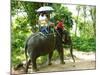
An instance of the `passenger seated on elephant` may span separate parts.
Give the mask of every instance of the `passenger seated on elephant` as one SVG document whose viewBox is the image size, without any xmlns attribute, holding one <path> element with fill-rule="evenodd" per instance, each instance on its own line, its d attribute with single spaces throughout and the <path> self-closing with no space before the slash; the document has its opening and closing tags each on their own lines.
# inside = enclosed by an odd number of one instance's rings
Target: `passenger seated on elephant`
<svg viewBox="0 0 100 75">
<path fill-rule="evenodd" d="M 54 33 L 54 20 L 51 18 L 49 18 L 48 23 L 48 29 L 49 33 Z"/>
<path fill-rule="evenodd" d="M 39 18 L 38 22 L 40 26 L 40 32 L 45 33 L 43 34 L 48 34 L 47 25 L 48 27 L 48 18 L 46 16 L 45 12 L 41 12 Z"/>
</svg>

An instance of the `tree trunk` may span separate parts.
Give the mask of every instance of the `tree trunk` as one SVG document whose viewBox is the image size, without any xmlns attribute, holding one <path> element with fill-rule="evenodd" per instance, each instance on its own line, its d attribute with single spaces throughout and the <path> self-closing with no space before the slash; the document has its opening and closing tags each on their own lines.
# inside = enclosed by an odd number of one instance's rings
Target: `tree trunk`
<svg viewBox="0 0 100 75">
<path fill-rule="evenodd" d="M 36 27 L 37 21 L 36 17 L 38 13 L 36 13 L 36 9 L 37 9 L 42 6 L 43 6 L 43 3 L 37 3 L 27 2 L 29 3 L 25 2 L 22 2 L 22 4 L 26 13 L 27 13 L 28 17 L 27 16 L 29 23 L 30 27 L 31 25 L 32 31 L 36 32 L 34 31 L 36 31 Z"/>
<path fill-rule="evenodd" d="M 75 37 L 77 34 L 77 28 L 79 15 L 80 9 L 80 7 L 78 7 L 77 10 L 78 11 L 76 20 L 76 24 L 75 33 Z"/>
<path fill-rule="evenodd" d="M 94 33 L 94 37 L 96 37 L 96 14 L 95 16 L 96 12 L 96 8 L 94 7 L 93 6 L 90 10 L 91 18 L 93 22 L 93 27 Z"/>
</svg>

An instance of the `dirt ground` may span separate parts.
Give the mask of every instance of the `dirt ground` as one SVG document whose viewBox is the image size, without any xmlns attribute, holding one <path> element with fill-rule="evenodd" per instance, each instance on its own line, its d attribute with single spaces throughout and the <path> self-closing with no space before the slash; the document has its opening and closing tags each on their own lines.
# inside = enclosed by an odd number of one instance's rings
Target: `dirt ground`
<svg viewBox="0 0 100 75">
<path fill-rule="evenodd" d="M 67 71 L 82 70 L 86 70 L 95 69 L 96 68 L 96 64 L 95 53 L 93 52 L 83 52 L 74 50 L 74 53 L 73 51 L 75 58 L 75 64 L 72 60 L 71 57 L 66 57 L 64 58 L 65 64 L 60 64 L 60 60 L 59 59 L 52 61 L 53 64 L 49 66 L 46 64 L 45 64 L 38 66 L 39 70 L 40 71 L 36 72 L 32 71 L 32 68 L 31 65 L 28 71 L 30 71 L 27 73 L 34 73 L 49 72 L 53 72 L 57 71 L 55 72 L 60 71 L 60 72 L 63 71 Z M 12 75 L 17 74 L 21 74 L 26 73 L 22 70 L 24 69 L 16 70 L 12 69 Z"/>
</svg>

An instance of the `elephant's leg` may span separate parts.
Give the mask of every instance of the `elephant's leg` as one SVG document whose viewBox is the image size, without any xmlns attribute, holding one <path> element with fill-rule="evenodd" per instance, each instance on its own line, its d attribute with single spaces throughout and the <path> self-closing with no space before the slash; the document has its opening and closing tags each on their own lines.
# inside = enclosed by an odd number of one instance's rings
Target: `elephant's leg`
<svg viewBox="0 0 100 75">
<path fill-rule="evenodd" d="M 36 58 L 32 57 L 34 58 L 30 58 L 32 59 L 32 67 L 34 71 L 39 71 L 39 69 L 37 69 Z"/>
<path fill-rule="evenodd" d="M 29 66 L 31 62 L 31 61 L 30 59 L 27 63 L 26 61 L 26 67 L 25 71 L 27 74 Z"/>
<path fill-rule="evenodd" d="M 48 58 L 48 65 L 52 65 L 51 61 L 53 53 L 53 51 L 49 53 Z"/>
<path fill-rule="evenodd" d="M 58 51 L 60 56 L 61 64 L 65 64 L 64 59 L 64 53 L 63 48 L 59 48 Z"/>
</svg>

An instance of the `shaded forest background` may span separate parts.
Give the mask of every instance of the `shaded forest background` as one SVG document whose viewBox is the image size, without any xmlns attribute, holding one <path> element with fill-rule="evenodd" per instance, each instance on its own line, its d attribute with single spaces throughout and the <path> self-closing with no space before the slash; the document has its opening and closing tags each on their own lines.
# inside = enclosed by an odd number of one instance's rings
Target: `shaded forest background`
<svg viewBox="0 0 100 75">
<path fill-rule="evenodd" d="M 74 13 L 69 10 L 67 6 L 64 6 L 64 4 L 45 3 L 32 2 L 22 1 L 11 0 L 11 61 L 13 66 L 14 66 L 19 63 L 25 60 L 24 52 L 24 48 L 25 42 L 28 36 L 34 32 L 38 32 L 37 22 L 38 20 L 38 16 L 39 16 L 36 11 L 39 7 L 48 5 L 54 8 L 54 13 L 53 11 L 55 23 L 56 26 L 56 20 L 59 19 L 65 18 L 65 23 L 64 21 L 65 28 L 69 31 L 72 38 L 73 44 L 73 48 L 80 51 L 80 50 L 83 51 L 87 52 L 92 51 L 96 52 L 96 7 L 94 6 L 80 5 L 76 5 L 76 9 L 77 15 L 73 15 Z M 48 58 L 45 56 L 41 57 L 40 58 L 37 62 L 39 63 L 43 63 Z M 57 52 L 54 52 L 53 59 L 54 59 L 59 56 L 58 55 Z M 74 30 L 73 32 L 73 28 L 74 26 Z M 66 47 L 65 45 L 64 47 Z"/>
</svg>

